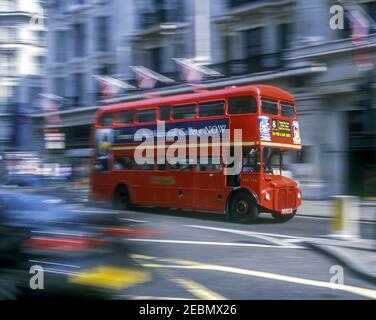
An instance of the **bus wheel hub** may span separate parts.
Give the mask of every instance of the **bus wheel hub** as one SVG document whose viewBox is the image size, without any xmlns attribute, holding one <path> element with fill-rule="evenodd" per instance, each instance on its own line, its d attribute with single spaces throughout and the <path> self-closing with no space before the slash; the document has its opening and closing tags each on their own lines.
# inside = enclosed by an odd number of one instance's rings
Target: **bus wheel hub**
<svg viewBox="0 0 376 320">
<path fill-rule="evenodd" d="M 246 215 L 248 212 L 248 205 L 247 201 L 243 200 L 241 200 L 237 202 L 236 207 L 236 212 L 241 215 Z"/>
</svg>

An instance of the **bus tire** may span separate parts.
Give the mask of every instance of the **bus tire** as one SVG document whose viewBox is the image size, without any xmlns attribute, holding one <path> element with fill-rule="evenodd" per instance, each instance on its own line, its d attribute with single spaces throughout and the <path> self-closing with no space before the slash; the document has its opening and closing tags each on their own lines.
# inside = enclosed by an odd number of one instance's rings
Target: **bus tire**
<svg viewBox="0 0 376 320">
<path fill-rule="evenodd" d="M 274 219 L 277 223 L 284 223 L 289 221 L 294 218 L 295 214 L 296 216 L 296 210 L 294 213 L 290 214 L 283 215 L 278 213 L 273 213 L 272 215 Z"/>
<path fill-rule="evenodd" d="M 239 223 L 252 223 L 256 221 L 259 215 L 259 211 L 256 202 L 253 197 L 246 192 L 238 192 L 231 198 L 229 206 L 229 218 L 233 221 Z"/>
<path fill-rule="evenodd" d="M 130 197 L 128 189 L 125 185 L 121 185 L 117 187 L 114 193 L 113 205 L 114 209 L 119 210 L 126 210 L 130 209 Z"/>
</svg>

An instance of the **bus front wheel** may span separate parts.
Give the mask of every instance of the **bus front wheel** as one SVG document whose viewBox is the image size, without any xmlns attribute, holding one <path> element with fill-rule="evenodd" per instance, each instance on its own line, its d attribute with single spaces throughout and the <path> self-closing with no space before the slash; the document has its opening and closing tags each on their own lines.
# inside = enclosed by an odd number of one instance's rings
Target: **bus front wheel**
<svg viewBox="0 0 376 320">
<path fill-rule="evenodd" d="M 258 217 L 259 213 L 256 203 L 250 195 L 245 192 L 241 192 L 234 195 L 231 200 L 229 208 L 229 213 L 230 219 L 236 222 L 241 223 L 251 223 L 256 221 Z"/>
<path fill-rule="evenodd" d="M 130 200 L 129 193 L 127 187 L 123 185 L 118 187 L 115 192 L 114 195 L 113 205 L 116 210 L 125 210 L 129 209 L 130 205 Z"/>
<path fill-rule="evenodd" d="M 282 223 L 290 221 L 296 214 L 296 210 L 294 213 L 290 214 L 283 215 L 279 213 L 273 213 L 272 215 L 274 219 L 277 223 Z"/>
</svg>

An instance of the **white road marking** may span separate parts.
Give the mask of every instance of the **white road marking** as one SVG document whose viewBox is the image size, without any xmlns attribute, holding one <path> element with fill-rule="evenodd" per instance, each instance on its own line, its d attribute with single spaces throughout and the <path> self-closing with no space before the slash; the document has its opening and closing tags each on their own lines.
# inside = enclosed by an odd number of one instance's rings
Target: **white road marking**
<svg viewBox="0 0 376 320">
<path fill-rule="evenodd" d="M 100 213 L 105 214 L 117 214 L 120 212 L 112 211 L 99 210 L 95 210 L 79 209 L 81 210 L 75 209 L 77 210 L 72 210 L 72 212 L 85 213 L 90 213 L 97 214 L 95 213 L 102 214 Z"/>
<path fill-rule="evenodd" d="M 130 239 L 126 239 L 126 241 L 145 242 L 158 243 L 181 244 L 205 245 L 219 246 L 223 246 L 246 247 L 254 247 L 273 248 L 294 249 L 298 248 L 297 246 L 293 245 L 287 245 L 283 246 L 277 245 L 255 244 L 251 243 L 252 244 L 244 243 L 237 243 L 217 242 L 195 241 L 176 240 L 164 239 L 142 239 L 132 238 Z"/>
<path fill-rule="evenodd" d="M 72 265 L 63 264 L 57 263 L 48 262 L 44 261 L 34 260 L 29 260 L 29 262 L 43 264 L 53 265 L 66 267 L 73 268 L 77 268 L 77 269 L 81 268 L 80 266 Z"/>
<path fill-rule="evenodd" d="M 149 296 L 141 296 L 123 295 L 118 295 L 114 297 L 113 300 L 119 299 L 132 300 L 197 300 L 195 299 L 187 298 L 171 297 L 167 297 Z"/>
<path fill-rule="evenodd" d="M 251 237 L 262 239 L 266 241 L 268 241 L 275 244 L 279 247 L 287 247 L 302 248 L 297 246 L 293 246 L 288 241 L 284 240 L 275 239 L 275 237 L 280 238 L 284 237 L 285 238 L 289 238 L 289 236 L 285 236 L 270 234 L 262 233 L 247 231 L 223 228 L 210 227 L 206 226 L 194 225 L 185 225 L 185 227 L 201 229 L 207 230 L 224 232 L 236 234 Z"/>
<path fill-rule="evenodd" d="M 119 219 L 121 220 L 130 222 L 141 223 L 149 223 L 149 221 L 139 220 L 135 219 L 121 218 L 123 219 Z"/>
<path fill-rule="evenodd" d="M 152 263 L 145 263 L 141 266 L 152 268 L 163 268 L 184 269 L 218 271 L 254 277 L 263 278 L 302 285 L 337 290 L 347 292 L 364 297 L 372 299 L 376 299 L 376 290 L 365 288 L 348 285 L 327 282 L 283 275 L 268 272 L 264 272 L 234 267 L 225 266 L 202 263 L 191 261 L 175 259 L 161 258 L 152 257 L 140 255 L 130 255 L 135 259 L 140 259 L 148 261 L 156 261 L 169 263 L 173 263 L 176 265 L 168 265 Z"/>
</svg>

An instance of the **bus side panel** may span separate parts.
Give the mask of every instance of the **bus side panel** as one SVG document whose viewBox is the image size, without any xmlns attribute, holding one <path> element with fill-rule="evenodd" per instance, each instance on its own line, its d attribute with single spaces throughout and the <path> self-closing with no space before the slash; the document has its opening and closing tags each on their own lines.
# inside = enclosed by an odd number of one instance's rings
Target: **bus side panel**
<svg viewBox="0 0 376 320">
<path fill-rule="evenodd" d="M 194 173 L 191 171 L 174 171 L 172 172 L 175 182 L 175 184 L 169 186 L 168 190 L 168 194 L 169 202 L 171 207 L 190 209 L 193 208 L 195 200 L 194 198 L 193 177 Z"/>
</svg>

